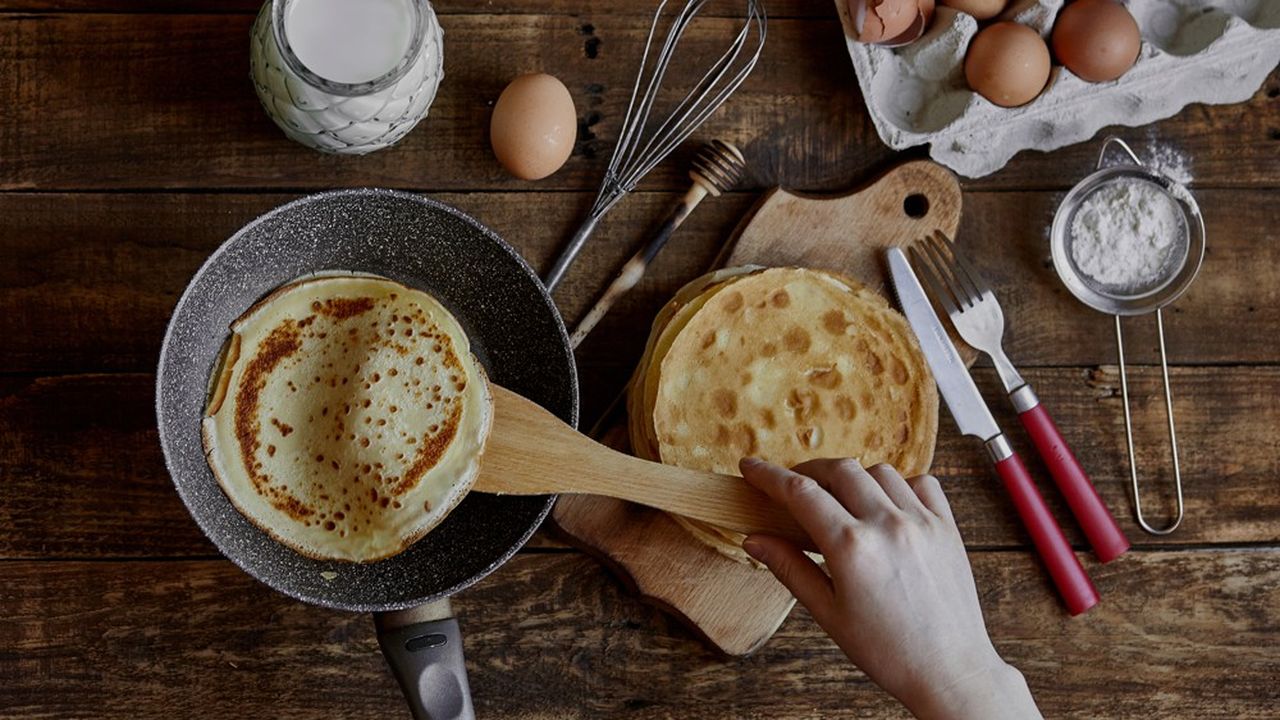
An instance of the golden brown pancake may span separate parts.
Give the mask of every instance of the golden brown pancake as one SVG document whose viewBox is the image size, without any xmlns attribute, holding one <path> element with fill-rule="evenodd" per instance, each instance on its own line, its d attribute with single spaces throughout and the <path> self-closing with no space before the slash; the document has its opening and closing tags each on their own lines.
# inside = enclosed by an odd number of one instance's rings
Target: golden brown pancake
<svg viewBox="0 0 1280 720">
<path fill-rule="evenodd" d="M 630 387 L 628 407 L 634 451 L 643 457 L 693 469 L 736 474 L 738 459 L 753 455 L 788 467 L 813 458 L 853 456 L 867 466 L 887 461 L 908 476 L 928 472 L 936 438 L 938 399 L 934 382 L 906 321 L 881 296 L 846 278 L 827 272 L 795 268 L 746 271 L 733 270 L 693 282 L 655 324 L 650 343 Z M 735 559 L 745 560 L 740 535 L 677 517 L 695 536 Z"/>
<path fill-rule="evenodd" d="M 231 325 L 232 335 L 215 379 L 202 430 L 210 466 L 230 501 L 253 523 L 290 548 L 312 558 L 368 562 L 401 552 L 442 520 L 473 485 L 492 419 L 492 403 L 484 374 L 457 320 L 430 295 L 379 277 L 337 276 L 311 279 L 285 286 L 254 306 Z"/>
</svg>

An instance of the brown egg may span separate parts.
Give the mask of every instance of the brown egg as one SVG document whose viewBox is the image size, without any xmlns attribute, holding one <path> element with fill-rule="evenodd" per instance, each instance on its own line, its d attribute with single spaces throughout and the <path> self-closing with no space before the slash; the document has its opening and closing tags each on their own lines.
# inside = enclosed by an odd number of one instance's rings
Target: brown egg
<svg viewBox="0 0 1280 720">
<path fill-rule="evenodd" d="M 1055 57 L 1071 72 L 1088 82 L 1101 82 L 1113 80 L 1121 76 L 1134 64 L 1140 51 L 1141 37 L 1137 23 L 1124 6 L 1111 0 L 1078 0 L 1064 7 L 1056 20 L 1051 37 Z"/>
<path fill-rule="evenodd" d="M 879 43 L 892 40 L 904 34 L 921 14 L 919 0 L 847 0 L 847 11 L 851 19 L 859 41 L 866 43 Z"/>
<path fill-rule="evenodd" d="M 976 20 L 985 20 L 997 16 L 1005 7 L 1008 0 L 938 0 L 941 4 L 973 16 Z"/>
<path fill-rule="evenodd" d="M 1050 57 L 1046 43 L 1033 29 L 1013 22 L 997 22 L 981 30 L 970 43 L 964 63 L 965 77 L 970 87 L 996 105 L 1011 107 L 1022 105 L 1034 99 L 1046 85 L 1050 70 Z"/>
<path fill-rule="evenodd" d="M 576 139 L 577 121 L 573 100 L 568 90 L 560 80 L 548 74 L 526 74 L 513 79 L 501 93 L 493 110 L 490 128 L 491 145 L 497 159 L 508 172 L 521 179 L 534 180 L 549 176 L 561 167 L 571 154 Z"/>
</svg>

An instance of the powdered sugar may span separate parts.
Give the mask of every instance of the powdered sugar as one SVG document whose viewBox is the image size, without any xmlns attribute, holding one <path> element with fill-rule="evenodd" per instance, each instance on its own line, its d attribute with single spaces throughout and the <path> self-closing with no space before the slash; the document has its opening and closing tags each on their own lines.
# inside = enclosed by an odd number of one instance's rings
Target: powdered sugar
<svg viewBox="0 0 1280 720">
<path fill-rule="evenodd" d="M 1150 291 L 1175 274 L 1185 258 L 1188 234 L 1185 217 L 1180 206 L 1163 188 L 1149 181 L 1132 178 L 1121 178 L 1101 186 L 1085 198 L 1072 219 L 1070 251 L 1072 259 L 1081 273 L 1107 291 L 1134 294 Z"/>
<path fill-rule="evenodd" d="M 1184 186 L 1191 184 L 1193 178 L 1189 159 L 1173 145 L 1161 143 L 1153 139 L 1148 142 L 1146 154 L 1147 158 L 1145 164 L 1151 169 L 1171 179 L 1177 183 Z"/>
</svg>

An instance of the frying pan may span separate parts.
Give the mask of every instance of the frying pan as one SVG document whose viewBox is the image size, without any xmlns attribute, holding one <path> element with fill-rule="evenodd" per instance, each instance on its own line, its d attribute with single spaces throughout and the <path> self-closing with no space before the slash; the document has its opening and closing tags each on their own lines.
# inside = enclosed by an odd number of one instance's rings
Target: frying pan
<svg viewBox="0 0 1280 720">
<path fill-rule="evenodd" d="M 429 292 L 453 312 L 470 338 L 473 349 L 493 381 L 533 400 L 573 426 L 579 409 L 576 368 L 561 317 L 540 280 L 518 254 L 496 234 L 462 212 L 430 199 L 397 191 L 362 189 L 317 194 L 286 204 L 254 220 L 225 242 L 196 273 L 174 310 L 163 342 L 157 377 L 157 419 L 166 464 L 182 500 L 201 529 L 225 556 L 266 585 L 298 600 L 334 609 L 376 613 L 379 643 L 417 718 L 471 718 L 473 713 L 457 622 L 447 610 L 447 598 L 480 580 L 515 554 L 548 514 L 555 496 L 501 496 L 471 492 L 440 524 L 402 554 L 367 565 L 315 560 L 293 552 L 247 521 L 230 503 L 206 464 L 199 430 L 208 381 L 231 322 L 267 293 L 286 282 L 308 274 L 347 271 L 378 274 Z"/>
</svg>

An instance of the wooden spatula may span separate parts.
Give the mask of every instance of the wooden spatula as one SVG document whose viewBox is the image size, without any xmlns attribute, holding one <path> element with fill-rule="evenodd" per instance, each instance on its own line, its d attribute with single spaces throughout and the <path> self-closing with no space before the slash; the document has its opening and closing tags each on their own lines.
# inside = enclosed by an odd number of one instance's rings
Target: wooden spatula
<svg viewBox="0 0 1280 720">
<path fill-rule="evenodd" d="M 689 470 L 642 460 L 605 447 L 581 434 L 535 403 L 501 386 L 492 385 L 495 415 L 492 429 L 487 442 L 475 490 L 499 494 L 535 495 L 571 493 L 601 495 L 627 500 L 747 534 L 760 532 L 788 539 L 808 549 L 813 543 L 788 512 L 739 477 Z"/>
</svg>

